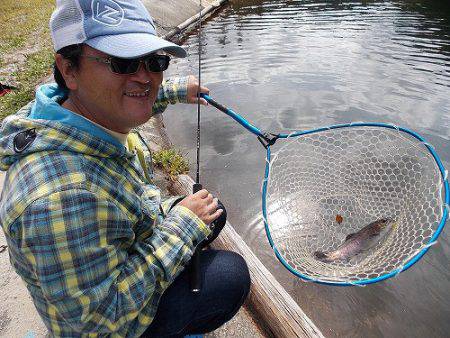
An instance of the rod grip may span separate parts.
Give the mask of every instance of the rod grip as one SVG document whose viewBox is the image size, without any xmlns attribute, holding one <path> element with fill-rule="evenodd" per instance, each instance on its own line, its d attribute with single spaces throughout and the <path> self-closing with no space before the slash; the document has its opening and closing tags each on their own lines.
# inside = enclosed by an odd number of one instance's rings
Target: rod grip
<svg viewBox="0 0 450 338">
<path fill-rule="evenodd" d="M 196 251 L 194 253 L 191 259 L 190 272 L 190 284 L 191 292 L 195 293 L 199 293 L 201 291 L 201 287 L 200 264 L 200 247 L 198 247 Z M 202 185 L 199 183 L 195 183 L 193 186 L 193 192 L 194 194 L 199 191 L 202 190 Z"/>
<path fill-rule="evenodd" d="M 193 186 L 193 192 L 194 194 L 203 189 L 202 186 L 203 185 L 199 183 L 195 183 Z"/>
<path fill-rule="evenodd" d="M 203 98 L 210 104 L 219 110 L 220 110 L 225 113 L 226 113 L 230 110 L 228 108 L 222 105 L 211 98 L 210 96 L 203 93 L 202 93 L 199 95 Z"/>
<path fill-rule="evenodd" d="M 191 259 L 190 284 L 191 292 L 196 294 L 200 293 L 201 289 L 201 285 L 200 266 L 200 251 L 201 250 L 197 249 Z"/>
</svg>

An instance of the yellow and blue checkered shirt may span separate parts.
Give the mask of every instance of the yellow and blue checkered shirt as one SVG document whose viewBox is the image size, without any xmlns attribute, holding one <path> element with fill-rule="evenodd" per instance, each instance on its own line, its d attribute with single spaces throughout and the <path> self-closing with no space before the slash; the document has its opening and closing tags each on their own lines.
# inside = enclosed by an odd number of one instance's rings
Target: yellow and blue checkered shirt
<svg viewBox="0 0 450 338">
<path fill-rule="evenodd" d="M 25 282 L 37 309 L 51 335 L 65 337 L 139 337 L 153 320 L 161 295 L 187 264 L 197 244 L 208 236 L 210 229 L 188 208 L 174 204 L 176 197 L 162 199 L 159 189 L 148 180 L 136 154 L 121 144 L 112 142 L 98 130 L 92 133 L 57 119 L 29 118 L 33 110 L 40 109 L 41 116 L 48 110 L 58 115 L 58 99 L 61 95 L 55 87 L 47 87 L 41 92 L 41 98 L 3 121 L 0 132 L 0 169 L 7 172 L 0 203 L 0 221 L 6 236 L 12 265 Z M 154 108 L 155 113 L 163 111 L 168 104 L 184 100 L 186 88 L 181 81 L 168 81 L 163 85 Z M 32 136 L 25 149 L 18 149 L 16 142 L 20 134 L 32 130 Z M 148 156 L 149 151 L 141 139 L 141 145 Z"/>
</svg>

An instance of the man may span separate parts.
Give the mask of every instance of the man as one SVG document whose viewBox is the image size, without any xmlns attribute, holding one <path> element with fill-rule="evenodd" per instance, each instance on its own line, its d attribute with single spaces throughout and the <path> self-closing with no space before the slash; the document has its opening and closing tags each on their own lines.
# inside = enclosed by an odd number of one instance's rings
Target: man
<svg viewBox="0 0 450 338">
<path fill-rule="evenodd" d="M 182 48 L 157 37 L 151 17 L 140 1 L 75 0 L 58 2 L 50 22 L 55 51 L 55 77 L 57 84 L 44 85 L 37 90 L 35 101 L 3 121 L 0 136 L 0 169 L 7 172 L 1 199 L 0 218 L 7 239 L 12 265 L 25 282 L 37 309 L 52 336 L 71 337 L 103 336 L 122 337 L 178 337 L 188 334 L 210 332 L 233 317 L 244 301 L 249 291 L 249 273 L 243 258 L 231 252 L 208 250 L 201 251 L 200 268 L 203 288 L 198 295 L 190 291 L 187 266 L 196 248 L 202 245 L 211 232 L 209 225 L 221 215 L 217 200 L 206 189 L 185 198 L 176 197 L 162 199 L 159 190 L 152 184 L 148 151 L 142 138 L 131 130 L 147 122 L 153 114 L 162 112 L 169 103 L 184 102 L 197 103 L 197 85 L 193 78 L 174 78 L 163 81 L 163 72 L 169 65 L 169 54 L 180 57 L 187 55 Z"/>
</svg>

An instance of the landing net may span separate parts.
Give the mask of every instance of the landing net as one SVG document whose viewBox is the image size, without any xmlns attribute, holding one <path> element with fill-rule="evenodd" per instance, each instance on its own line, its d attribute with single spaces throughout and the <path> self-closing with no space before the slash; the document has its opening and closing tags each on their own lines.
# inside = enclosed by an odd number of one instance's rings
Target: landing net
<svg viewBox="0 0 450 338">
<path fill-rule="evenodd" d="M 268 148 L 268 165 L 263 192 L 263 209 L 268 237 L 280 261 L 292 272 L 306 280 L 335 284 L 367 284 L 393 276 L 415 263 L 435 241 L 442 229 L 448 214 L 448 184 L 442 167 L 432 148 L 411 132 L 378 126 L 350 126 L 344 128 L 328 129 L 300 135 L 290 135 L 282 148 L 273 155 Z M 370 223 L 383 218 L 395 219 L 396 224 L 386 237 L 369 250 L 346 261 L 323 262 L 315 257 L 314 252 L 331 252 L 343 244 L 348 235 L 357 232 Z"/>
</svg>

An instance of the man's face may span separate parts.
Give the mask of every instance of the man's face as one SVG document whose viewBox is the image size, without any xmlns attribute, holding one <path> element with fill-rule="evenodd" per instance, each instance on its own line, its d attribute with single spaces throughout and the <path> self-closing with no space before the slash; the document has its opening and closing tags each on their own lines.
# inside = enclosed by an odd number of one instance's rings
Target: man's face
<svg viewBox="0 0 450 338">
<path fill-rule="evenodd" d="M 129 132 L 132 128 L 143 124 L 149 120 L 152 115 L 152 108 L 156 100 L 159 88 L 163 78 L 163 73 L 148 72 L 142 64 L 136 74 L 128 75 L 119 75 L 111 72 L 108 65 L 86 57 L 81 57 L 80 66 L 76 73 L 76 89 L 71 90 L 70 98 L 85 117 L 112 130 L 123 133 Z M 83 46 L 83 55 L 105 58 L 107 55 L 88 46 Z"/>
</svg>

